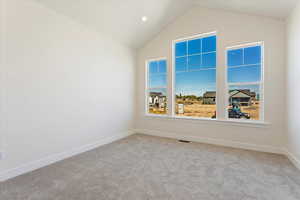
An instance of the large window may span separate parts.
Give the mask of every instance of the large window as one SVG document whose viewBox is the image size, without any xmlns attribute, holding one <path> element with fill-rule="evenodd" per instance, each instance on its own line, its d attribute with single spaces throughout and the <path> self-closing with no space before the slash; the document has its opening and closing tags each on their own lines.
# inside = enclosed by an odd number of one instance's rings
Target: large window
<svg viewBox="0 0 300 200">
<path fill-rule="evenodd" d="M 217 68 L 217 39 L 216 32 L 212 32 L 173 41 L 172 46 L 172 74 L 168 73 L 168 70 L 166 58 L 148 60 L 146 66 L 146 113 L 153 115 L 161 115 L 179 118 L 214 119 L 227 120 L 231 122 L 236 120 L 240 123 L 248 122 L 252 119 L 251 123 L 261 123 L 264 119 L 264 46 L 262 42 L 249 43 L 225 48 L 226 55 L 223 64 Z M 217 89 L 217 70 L 227 73 L 218 73 L 219 83 Z M 172 85 L 168 86 L 167 80 L 172 80 Z M 170 101 L 167 94 L 171 94 L 171 99 Z M 222 98 L 217 100 L 217 96 Z M 217 114 L 217 105 L 219 111 Z"/>
<path fill-rule="evenodd" d="M 242 119 L 261 120 L 263 119 L 262 104 L 262 94 L 263 80 L 262 76 L 263 60 L 262 52 L 263 47 L 262 43 L 255 43 L 253 44 L 248 44 L 240 46 L 233 47 L 227 48 L 227 63 L 228 103 L 227 112 L 228 118 L 235 119 Z"/>
<path fill-rule="evenodd" d="M 154 60 L 149 60 L 147 63 L 147 70 L 146 68 L 147 74 L 147 80 L 146 88 L 147 95 L 146 93 L 147 99 L 147 111 L 145 111 L 149 114 L 158 114 L 162 115 L 167 114 L 167 64 L 166 59 L 156 59 Z"/>
<path fill-rule="evenodd" d="M 187 39 L 177 40 L 174 44 L 174 84 L 173 88 L 175 95 L 173 105 L 175 106 L 174 113 L 176 116 L 205 118 L 216 118 L 216 37 L 215 33 L 213 33 Z"/>
</svg>

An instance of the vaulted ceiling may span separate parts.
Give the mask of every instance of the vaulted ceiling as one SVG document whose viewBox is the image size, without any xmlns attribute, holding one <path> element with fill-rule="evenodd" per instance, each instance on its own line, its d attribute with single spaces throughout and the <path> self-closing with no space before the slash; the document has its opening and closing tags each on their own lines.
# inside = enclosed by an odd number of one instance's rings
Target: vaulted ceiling
<svg viewBox="0 0 300 200">
<path fill-rule="evenodd" d="M 250 14 L 266 16 L 275 18 L 280 19 L 284 19 L 288 16 L 291 11 L 295 6 L 297 4 L 298 0 L 194 0 L 195 3 L 201 6 L 220 9 L 228 10 L 246 13 Z"/>
<path fill-rule="evenodd" d="M 59 13 L 72 18 L 78 22 L 95 30 L 108 35 L 121 42 L 126 44 L 131 47 L 138 48 L 142 46 L 176 18 L 186 12 L 194 6 L 200 6 L 242 12 L 250 14 L 267 16 L 279 19 L 283 19 L 287 17 L 298 0 L 35 0 L 56 11 Z M 144 23 L 141 19 L 144 15 L 149 19 Z"/>
</svg>

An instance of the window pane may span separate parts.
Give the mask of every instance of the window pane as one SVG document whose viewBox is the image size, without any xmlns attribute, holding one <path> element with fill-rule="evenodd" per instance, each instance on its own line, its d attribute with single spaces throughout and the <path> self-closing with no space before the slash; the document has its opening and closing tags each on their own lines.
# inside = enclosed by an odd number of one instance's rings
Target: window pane
<svg viewBox="0 0 300 200">
<path fill-rule="evenodd" d="M 194 54 L 200 54 L 201 52 L 201 39 L 194 39 L 196 40 L 192 40 L 188 41 L 188 53 L 189 55 Z"/>
<path fill-rule="evenodd" d="M 257 64 L 261 63 L 261 47 L 259 46 L 254 46 L 256 47 L 252 47 L 246 48 L 244 50 L 244 61 L 245 63 L 243 64 Z"/>
<path fill-rule="evenodd" d="M 189 56 L 188 59 L 188 70 L 193 70 L 200 69 L 201 65 L 201 55 L 196 55 L 192 56 Z"/>
<path fill-rule="evenodd" d="M 157 89 L 153 90 L 149 90 L 148 93 L 148 112 L 151 114 L 167 114 L 167 94 L 166 89 Z"/>
<path fill-rule="evenodd" d="M 162 87 L 166 87 L 167 83 L 167 79 L 166 74 L 157 74 L 153 75 L 150 75 L 149 80 L 149 88 L 155 88 Z"/>
<path fill-rule="evenodd" d="M 259 120 L 260 102 L 260 90 L 259 85 L 247 85 L 243 86 L 230 86 L 229 89 L 229 99 L 228 116 L 229 118 L 238 119 L 244 119 Z"/>
<path fill-rule="evenodd" d="M 227 53 L 227 65 L 230 66 L 236 66 L 243 65 L 243 49 L 238 49 L 234 50 L 229 50 Z"/>
<path fill-rule="evenodd" d="M 151 74 L 159 72 L 158 71 L 158 62 L 157 61 L 153 61 L 149 63 L 149 73 Z"/>
<path fill-rule="evenodd" d="M 166 60 L 162 60 L 158 62 L 158 69 L 159 73 L 166 73 L 167 71 L 167 61 Z"/>
<path fill-rule="evenodd" d="M 209 67 L 213 68 L 216 67 L 216 53 L 210 53 L 206 54 L 203 54 L 202 57 L 202 67 Z"/>
<path fill-rule="evenodd" d="M 177 89 L 179 90 L 182 88 L 194 88 L 196 92 L 202 89 L 202 87 L 207 87 L 205 86 L 215 84 L 216 80 L 216 70 L 214 69 L 208 69 L 210 70 L 206 70 L 187 72 L 177 73 L 176 76 L 176 91 Z"/>
<path fill-rule="evenodd" d="M 176 67 L 176 72 L 182 71 L 186 71 L 187 65 L 187 58 L 185 57 L 179 57 L 181 58 L 176 58 L 175 69 Z"/>
<path fill-rule="evenodd" d="M 176 115 L 181 116 L 199 117 L 210 118 L 215 118 L 216 108 L 216 72 L 215 68 L 210 70 L 205 70 L 188 72 L 178 73 L 177 72 L 175 80 L 176 106 Z"/>
<path fill-rule="evenodd" d="M 230 83 L 234 83 L 241 82 L 239 83 L 246 82 L 257 82 L 261 81 L 261 69 L 260 65 L 251 65 L 251 66 L 233 67 L 229 67 L 228 70 L 228 82 Z"/>
<path fill-rule="evenodd" d="M 207 52 L 211 52 L 216 51 L 216 36 L 211 36 L 209 37 L 203 38 L 202 41 L 202 51 L 203 53 Z"/>
<path fill-rule="evenodd" d="M 188 55 L 181 58 L 176 58 L 175 65 L 176 74 L 175 81 L 176 105 L 176 115 L 183 116 L 197 117 L 212 118 L 216 117 L 216 55 L 216 36 L 210 36 L 212 37 L 200 38 L 187 41 L 188 49 Z M 183 56 L 183 54 L 177 52 L 174 54 Z M 176 44 L 176 51 L 180 48 Z M 206 69 L 208 68 L 214 68 L 212 69 Z"/>
<path fill-rule="evenodd" d="M 175 48 L 176 54 L 175 52 L 176 57 L 180 56 L 184 56 L 187 55 L 187 42 L 186 41 L 182 42 L 176 43 Z"/>
<path fill-rule="evenodd" d="M 158 60 L 149 62 L 148 67 L 148 75 L 147 80 L 148 80 L 146 92 L 147 94 L 147 100 L 148 106 L 147 104 L 148 110 L 146 111 L 150 114 L 167 114 L 167 65 L 167 61 L 164 59 L 160 59 L 162 60 Z"/>
</svg>

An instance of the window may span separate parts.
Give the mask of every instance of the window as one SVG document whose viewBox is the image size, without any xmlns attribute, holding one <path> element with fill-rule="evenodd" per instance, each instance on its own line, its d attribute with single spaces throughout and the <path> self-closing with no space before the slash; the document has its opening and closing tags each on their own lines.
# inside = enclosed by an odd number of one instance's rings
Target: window
<svg viewBox="0 0 300 200">
<path fill-rule="evenodd" d="M 148 61 L 146 66 L 147 70 L 147 80 L 146 89 L 147 95 L 146 93 L 147 99 L 147 111 L 145 111 L 149 114 L 153 114 L 162 115 L 167 114 L 167 63 L 166 59 L 158 59 L 154 60 L 150 60 Z"/>
<path fill-rule="evenodd" d="M 205 119 L 215 119 L 219 118 L 221 122 L 225 119 L 231 122 L 234 120 L 239 123 L 250 122 L 255 124 L 264 121 L 264 69 L 264 46 L 263 42 L 250 43 L 226 48 L 226 52 L 225 73 L 219 77 L 225 80 L 225 87 L 220 87 L 218 91 L 222 90 L 218 95 L 224 94 L 225 101 L 217 101 L 217 60 L 217 39 L 216 32 L 212 32 L 173 41 L 172 68 L 172 74 L 168 74 L 166 58 L 149 60 L 146 65 L 146 114 L 159 115 L 180 118 Z M 168 88 L 167 80 L 172 78 L 172 85 Z M 217 106 L 224 111 L 217 115 Z M 172 93 L 171 104 L 168 98 L 170 93 Z M 258 121 L 253 123 L 249 120 Z"/>
<path fill-rule="evenodd" d="M 255 43 L 253 44 L 248 44 L 240 46 L 227 48 L 227 65 L 228 103 L 227 112 L 228 118 L 235 119 L 242 119 L 261 120 L 263 119 L 262 104 L 263 103 L 262 98 L 263 76 L 262 74 L 263 64 L 263 43 Z"/>
<path fill-rule="evenodd" d="M 174 70 L 174 79 L 173 92 L 175 95 L 173 105 L 175 105 L 174 113 L 176 116 L 206 118 L 216 118 L 216 37 L 215 32 L 211 34 L 207 34 L 189 39 L 177 40 L 174 44 Z"/>
</svg>

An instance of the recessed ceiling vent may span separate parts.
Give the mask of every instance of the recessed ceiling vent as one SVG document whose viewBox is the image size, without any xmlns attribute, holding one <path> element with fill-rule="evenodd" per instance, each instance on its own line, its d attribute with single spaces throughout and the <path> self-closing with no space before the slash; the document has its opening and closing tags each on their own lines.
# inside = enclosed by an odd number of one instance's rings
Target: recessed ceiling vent
<svg viewBox="0 0 300 200">
<path fill-rule="evenodd" d="M 191 141 L 183 140 L 178 140 L 179 142 L 184 143 L 191 143 Z"/>
</svg>

